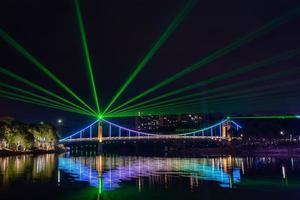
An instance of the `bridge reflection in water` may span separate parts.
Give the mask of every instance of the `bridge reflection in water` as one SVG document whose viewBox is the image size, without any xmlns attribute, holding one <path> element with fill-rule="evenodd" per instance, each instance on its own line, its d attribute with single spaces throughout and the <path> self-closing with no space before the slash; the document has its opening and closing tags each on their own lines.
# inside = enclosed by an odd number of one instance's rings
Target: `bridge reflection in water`
<svg viewBox="0 0 300 200">
<path fill-rule="evenodd" d="M 241 178 L 240 174 L 243 166 L 243 160 L 238 158 L 225 157 L 211 158 L 188 159 L 174 158 L 163 158 L 131 157 L 118 157 L 112 156 L 108 157 L 99 156 L 95 157 L 59 157 L 59 170 L 68 173 L 77 181 L 83 181 L 87 182 L 94 187 L 98 187 L 102 191 L 109 191 L 118 188 L 121 182 L 137 179 L 139 188 L 143 187 L 143 177 L 149 177 L 149 184 L 155 184 L 157 181 L 161 184 L 167 185 L 173 180 L 171 179 L 177 176 L 186 177 L 190 179 L 190 187 L 198 186 L 201 180 L 210 181 L 218 183 L 220 187 L 228 188 L 232 188 L 235 183 L 239 183 Z"/>
<path fill-rule="evenodd" d="M 213 199 L 220 199 L 229 194 L 237 194 L 239 200 L 243 191 L 250 191 L 254 193 L 256 199 L 260 199 L 262 190 L 266 196 L 275 191 L 279 191 L 279 197 L 291 192 L 298 198 L 300 186 L 300 159 L 296 157 L 289 158 L 261 157 L 223 157 L 189 158 L 120 156 L 111 155 L 71 157 L 67 154 L 63 155 L 48 154 L 46 155 L 24 155 L 5 157 L 0 157 L 0 194 L 11 199 L 93 199 L 136 199 L 173 199 L 181 199 L 185 197 L 196 197 L 191 199 L 200 199 L 207 190 L 217 196 Z"/>
</svg>

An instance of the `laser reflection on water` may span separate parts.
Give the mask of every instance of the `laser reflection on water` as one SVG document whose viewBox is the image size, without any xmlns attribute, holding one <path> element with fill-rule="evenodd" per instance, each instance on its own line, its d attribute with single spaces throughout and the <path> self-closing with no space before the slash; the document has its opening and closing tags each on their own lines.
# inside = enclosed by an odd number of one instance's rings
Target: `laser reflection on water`
<svg viewBox="0 0 300 200">
<path fill-rule="evenodd" d="M 207 194 L 213 199 L 219 199 L 230 197 L 253 199 L 253 194 L 257 200 L 263 195 L 268 198 L 271 194 L 273 199 L 283 199 L 287 196 L 293 196 L 299 199 L 300 183 L 300 157 L 221 157 L 187 158 L 141 157 L 116 156 L 114 155 L 94 156 L 71 157 L 67 154 L 63 155 L 48 154 L 46 155 L 23 155 L 4 157 L 0 157 L 0 194 L 9 199 L 45 199 L 45 195 L 50 199 L 96 199 L 122 199 L 126 200 L 137 199 L 181 199 L 185 198 L 192 199 L 207 199 Z M 17 187 L 20 192 L 15 192 Z"/>
<path fill-rule="evenodd" d="M 124 181 L 127 181 L 141 177 L 149 177 L 150 181 L 155 181 L 155 177 L 165 177 L 163 181 L 167 184 L 169 178 L 176 176 L 185 177 L 189 177 L 190 179 L 191 189 L 195 183 L 197 185 L 199 180 L 208 181 L 212 181 L 218 183 L 220 187 L 228 188 L 232 188 L 235 184 L 240 182 L 240 166 L 242 166 L 242 159 L 227 157 L 227 158 L 209 158 L 192 159 L 170 158 L 156 158 L 134 157 L 105 157 L 100 156 L 96 157 L 59 157 L 59 170 L 63 171 L 69 174 L 77 181 L 83 181 L 87 182 L 94 187 L 99 187 L 99 176 L 101 179 L 101 187 L 103 191 L 112 190 L 119 187 L 119 184 Z M 141 184 L 139 178 L 139 185 Z"/>
</svg>

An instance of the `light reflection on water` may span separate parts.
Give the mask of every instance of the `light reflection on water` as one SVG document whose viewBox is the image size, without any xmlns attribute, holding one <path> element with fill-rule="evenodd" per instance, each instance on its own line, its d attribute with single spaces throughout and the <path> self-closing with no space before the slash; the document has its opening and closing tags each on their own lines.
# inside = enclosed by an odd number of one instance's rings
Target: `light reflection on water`
<svg viewBox="0 0 300 200">
<path fill-rule="evenodd" d="M 239 158 L 232 159 L 231 157 L 221 158 L 211 158 L 189 159 L 174 158 L 140 157 L 119 157 L 109 156 L 105 157 L 100 156 L 96 157 L 59 157 L 59 170 L 66 172 L 73 176 L 75 180 L 89 182 L 90 185 L 94 187 L 99 187 L 99 177 L 102 181 L 102 190 L 111 190 L 119 187 L 119 183 L 142 177 L 149 177 L 151 183 L 153 184 L 157 181 L 166 181 L 162 184 L 167 184 L 167 179 L 176 176 L 186 177 L 190 178 L 191 188 L 193 188 L 195 183 L 197 185 L 199 180 L 214 181 L 218 183 L 221 187 L 230 188 L 236 183 L 240 182 L 241 172 L 241 168 L 243 160 Z M 156 177 L 167 177 L 162 179 Z"/>
<path fill-rule="evenodd" d="M 52 178 L 55 173 L 57 160 L 55 154 L 47 154 L 43 155 L 36 156 L 30 155 L 23 155 L 4 157 L 0 157 L 0 186 L 3 185 L 9 184 L 20 179 L 23 180 L 33 181 L 34 180 L 48 180 Z"/>
<path fill-rule="evenodd" d="M 18 199 L 23 196 L 31 198 L 33 193 L 27 192 L 28 188 L 36 192 L 36 185 L 43 190 L 39 193 L 43 197 L 44 193 L 48 191 L 49 198 L 66 199 L 66 197 L 80 189 L 87 191 L 91 190 L 100 195 L 121 194 L 120 191 L 126 191 L 126 194 L 130 194 L 142 193 L 151 190 L 155 187 L 155 194 L 157 190 L 164 189 L 167 191 L 171 191 L 179 185 L 181 192 L 188 192 L 188 195 L 193 195 L 194 192 L 201 194 L 205 191 L 210 190 L 213 194 L 226 195 L 221 192 L 228 191 L 237 193 L 241 192 L 248 192 L 243 189 L 250 189 L 256 191 L 255 195 L 261 195 L 262 189 L 268 191 L 275 189 L 279 194 L 286 195 L 292 190 L 296 196 L 300 196 L 300 158 L 248 157 L 216 157 L 194 158 L 173 158 L 151 157 L 123 156 L 110 155 L 73 157 L 67 154 L 63 155 L 48 154 L 36 156 L 30 155 L 25 155 L 5 157 L 0 157 L 0 196 L 4 191 L 8 197 L 15 195 Z M 13 191 L 17 188 L 23 187 L 25 183 L 28 187 L 19 195 Z M 133 189 L 134 193 L 128 193 L 127 191 Z M 277 199 L 282 199 L 281 197 L 274 194 Z M 18 181 L 20 185 L 14 186 Z M 105 198 L 108 199 L 119 199 L 117 198 Z M 73 195 L 69 199 L 74 199 Z M 219 193 L 215 192 L 216 188 Z"/>
</svg>

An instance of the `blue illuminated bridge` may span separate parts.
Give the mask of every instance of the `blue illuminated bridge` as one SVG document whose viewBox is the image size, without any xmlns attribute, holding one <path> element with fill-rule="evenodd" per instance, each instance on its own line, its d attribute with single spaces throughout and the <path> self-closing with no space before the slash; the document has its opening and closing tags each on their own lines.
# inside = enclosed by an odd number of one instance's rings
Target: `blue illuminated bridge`
<svg viewBox="0 0 300 200">
<path fill-rule="evenodd" d="M 98 120 L 92 123 L 86 127 L 64 138 L 59 140 L 60 143 L 67 145 L 73 144 L 96 143 L 103 143 L 109 141 L 133 141 L 137 142 L 147 140 L 187 140 L 210 139 L 230 139 L 229 129 L 233 128 L 237 131 L 242 128 L 239 124 L 234 121 L 230 119 L 224 119 L 208 127 L 202 128 L 198 130 L 190 132 L 177 134 L 170 134 L 148 133 L 131 129 L 118 125 L 107 120 Z"/>
</svg>

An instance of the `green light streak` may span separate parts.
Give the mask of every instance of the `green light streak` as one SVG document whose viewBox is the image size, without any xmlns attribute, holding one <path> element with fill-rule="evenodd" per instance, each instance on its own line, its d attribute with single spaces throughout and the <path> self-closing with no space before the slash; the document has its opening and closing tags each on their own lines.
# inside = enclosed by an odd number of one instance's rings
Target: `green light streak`
<svg viewBox="0 0 300 200">
<path fill-rule="evenodd" d="M 237 117 L 239 116 L 233 117 L 228 117 L 231 119 L 299 119 L 300 117 L 300 115 L 273 115 L 269 116 L 243 116 Z"/>
<path fill-rule="evenodd" d="M 93 113 L 79 106 L 64 98 L 42 87 L 14 73 L 4 68 L 0 67 L 0 73 L 4 74 L 20 82 L 30 86 L 42 92 L 58 99 L 75 107 L 85 112 L 93 114 Z M 96 113 L 94 115 L 97 116 Z"/>
<path fill-rule="evenodd" d="M 67 107 L 58 106 L 54 104 L 53 104 L 43 101 L 28 97 L 26 97 L 22 95 L 20 95 L 13 93 L 1 90 L 0 91 L 0 97 L 1 97 L 14 100 L 17 101 L 33 104 L 45 107 L 53 108 L 56 109 L 66 111 L 80 114 L 85 115 L 91 116 L 91 115 L 86 113 L 79 110 L 71 109 L 65 108 Z"/>
<path fill-rule="evenodd" d="M 127 105 L 147 95 L 168 84 L 200 68 L 208 64 L 225 55 L 238 48 L 244 44 L 248 43 L 260 36 L 289 21 L 294 18 L 298 17 L 300 15 L 299 8 L 296 9 L 291 11 L 286 14 L 275 19 L 263 26 L 254 31 L 249 33 L 226 46 L 214 52 L 203 59 L 187 67 L 183 70 L 157 84 L 143 92 L 129 100 L 119 106 L 118 105 L 118 109 L 122 108 Z"/>
<path fill-rule="evenodd" d="M 251 80 L 248 80 L 223 86 L 222 87 L 205 90 L 204 91 L 188 95 L 167 100 L 158 102 L 156 103 L 149 104 L 145 106 L 140 107 L 132 106 L 129 107 L 113 113 L 113 114 L 116 113 L 133 110 L 141 109 L 150 108 L 153 106 L 155 106 L 165 104 L 170 105 L 167 103 L 176 102 L 182 100 L 189 99 L 195 97 L 206 95 L 213 93 L 218 92 L 218 93 L 225 90 L 225 91 L 231 89 L 235 89 L 242 86 L 246 86 L 251 84 L 261 82 L 275 78 L 287 76 L 295 73 L 299 73 L 300 71 L 298 70 L 290 70 L 288 71 L 280 72 L 278 73 Z"/>
<path fill-rule="evenodd" d="M 275 93 L 277 96 L 277 98 L 281 98 L 287 95 L 283 92 L 279 91 L 272 91 L 268 92 L 263 92 L 259 94 L 249 94 L 241 96 L 235 97 L 230 97 L 225 99 L 206 102 L 199 102 L 184 104 L 168 107 L 163 107 L 160 109 L 156 109 L 158 110 L 154 111 L 160 114 L 167 114 L 172 113 L 176 114 L 181 113 L 187 114 L 192 112 L 193 113 L 198 113 L 201 111 L 198 106 L 202 104 L 208 103 L 207 108 L 210 112 L 213 109 L 218 112 L 220 112 L 224 107 L 228 107 L 228 105 L 233 104 L 234 107 L 230 107 L 229 110 L 233 111 L 232 110 L 237 108 L 239 104 L 244 105 L 245 108 L 249 107 L 253 112 L 253 106 L 257 106 L 255 100 L 259 99 L 259 98 L 263 99 L 265 103 L 267 97 L 272 94 L 272 98 L 275 98 Z M 272 107 L 270 102 L 269 104 L 268 102 L 268 106 Z M 270 99 L 267 100 L 271 100 L 275 101 L 276 100 Z M 216 108 L 216 106 L 220 106 Z"/>
<path fill-rule="evenodd" d="M 95 111 L 91 108 L 65 84 L 55 75 L 42 64 L 33 56 L 23 47 L 8 34 L 5 31 L 0 28 L 0 37 L 1 37 L 8 43 L 13 47 L 20 53 L 28 60 L 32 63 L 40 70 L 55 82 L 55 83 L 66 91 L 81 103 L 92 112 L 94 112 Z"/>
<path fill-rule="evenodd" d="M 98 193 L 97 200 L 101 200 L 102 190 L 102 178 L 100 175 L 98 178 Z"/>
<path fill-rule="evenodd" d="M 103 120 L 103 115 L 99 115 L 98 118 L 99 120 Z"/>
<path fill-rule="evenodd" d="M 264 111 L 262 112 L 274 111 L 274 108 L 277 108 L 282 105 L 282 99 L 287 99 L 286 94 L 284 93 L 281 93 L 277 94 L 273 94 L 271 98 L 268 96 L 259 96 L 251 95 L 245 96 L 241 98 L 237 98 L 230 100 L 219 102 L 212 105 L 210 103 L 207 108 L 206 106 L 204 110 L 208 113 L 216 112 L 217 113 L 223 112 L 224 114 L 226 113 L 227 115 L 232 113 L 251 112 L 251 113 L 255 112 L 259 112 Z M 192 107 L 192 112 L 193 112 L 198 109 L 196 107 Z M 268 102 L 267 107 L 265 103 L 265 102 Z M 277 112 L 281 112 L 283 111 L 279 111 Z M 298 98 L 300 97 L 295 97 Z"/>
<path fill-rule="evenodd" d="M 134 79 L 144 67 L 150 60 L 159 49 L 166 41 L 175 30 L 179 24 L 183 21 L 184 17 L 190 12 L 195 3 L 195 1 L 193 0 L 189 0 L 184 7 L 167 28 L 163 34 L 161 35 L 159 39 L 150 50 L 143 58 L 139 64 L 137 65 L 135 69 L 124 84 L 122 86 L 116 94 L 112 99 L 104 111 L 103 114 L 107 112 L 111 107 L 113 104 L 120 96 L 128 86 Z"/>
<path fill-rule="evenodd" d="M 174 108 L 176 108 L 176 106 L 186 105 L 190 106 L 191 105 L 197 105 L 201 101 L 209 100 L 208 104 L 209 103 L 214 103 L 219 102 L 217 103 L 222 103 L 227 100 L 231 100 L 238 99 L 244 97 L 255 97 L 263 95 L 269 95 L 275 93 L 281 92 L 278 87 L 285 86 L 294 85 L 294 81 L 293 83 L 279 84 L 272 86 L 268 86 L 250 89 L 241 91 L 228 93 L 219 95 L 216 95 L 209 97 L 194 99 L 187 101 L 178 102 L 171 104 L 167 105 L 167 107 Z M 156 108 L 165 108 L 164 104 L 163 106 L 159 106 L 150 108 L 151 109 Z M 273 89 L 271 88 L 276 88 L 276 91 L 269 91 L 269 89 Z M 285 91 L 287 89 L 283 88 L 284 92 Z M 238 96 L 232 96 L 234 95 L 240 95 Z M 245 96 L 241 95 L 244 94 L 245 92 Z"/>
<path fill-rule="evenodd" d="M 82 43 L 84 51 L 85 57 L 90 79 L 90 83 L 92 90 L 92 91 L 94 98 L 98 113 L 100 116 L 100 109 L 97 92 L 94 79 L 93 71 L 91 62 L 90 57 L 86 36 L 84 28 L 83 20 L 81 15 L 80 6 L 79 0 L 75 0 L 75 4 L 77 17 L 79 25 L 80 33 L 81 33 Z"/>
<path fill-rule="evenodd" d="M 299 55 L 300 51 L 300 49 L 294 49 L 272 57 L 258 62 L 253 64 L 248 65 L 231 71 L 199 82 L 182 88 L 171 91 L 159 96 L 153 98 L 125 108 L 125 109 L 120 110 L 122 111 L 127 110 L 153 102 L 157 101 L 161 99 L 181 93 L 190 90 L 207 85 L 208 84 L 233 77 L 247 72 L 252 71 L 257 69 L 277 62 L 286 59 L 290 58 L 296 55 Z M 182 97 L 175 98 L 175 100 L 184 99 L 192 97 L 199 96 L 199 94 L 207 93 L 207 90 L 202 92 Z M 112 113 L 121 108 L 123 104 L 110 111 L 112 112 L 109 113 Z M 175 101 L 173 100 L 167 100 L 163 102 Z M 236 85 L 240 83 L 235 84 Z M 161 103 L 156 103 L 159 104 Z"/>
<path fill-rule="evenodd" d="M 164 115 L 168 114 L 191 113 L 189 112 L 195 113 L 199 113 L 200 111 L 198 107 L 197 106 L 202 104 L 204 103 L 208 103 L 208 106 L 215 105 L 219 105 L 224 106 L 229 102 L 235 102 L 236 104 L 236 100 L 243 99 L 255 98 L 268 95 L 280 93 L 282 96 L 283 92 L 282 91 L 278 89 L 275 91 L 263 91 L 269 88 L 270 90 L 271 86 L 267 86 L 263 88 L 251 89 L 246 92 L 242 92 L 246 94 L 244 95 L 236 96 L 216 99 L 216 98 L 209 97 L 196 100 L 187 101 L 179 103 L 175 103 L 167 105 L 159 106 L 152 107 L 152 108 L 136 110 L 132 110 L 127 112 L 121 113 L 108 114 L 106 117 L 117 117 L 134 116 L 138 116 L 140 112 L 141 113 L 145 113 L 145 115 L 151 114 Z M 255 91 L 259 91 L 262 90 L 260 93 L 257 92 L 253 94 L 253 93 L 248 94 L 247 93 Z M 294 83 L 287 83 L 284 85 L 289 86 L 287 85 L 291 85 Z M 278 84 L 277 86 L 282 86 L 282 84 Z M 208 102 L 204 102 L 204 100 L 209 100 Z M 286 92 L 285 88 L 283 88 L 285 93 Z"/>
<path fill-rule="evenodd" d="M 59 106 L 65 107 L 71 109 L 77 110 L 78 111 L 82 111 L 75 108 L 62 103 L 48 98 L 43 96 L 39 95 L 36 94 L 16 87 L 2 82 L 0 82 L 0 86 L 16 91 L 20 92 L 21 93 L 29 95 L 36 98 L 41 99 L 47 102 L 50 102 Z M 86 113 L 90 115 L 89 111 L 88 113 L 87 111 Z"/>
</svg>

